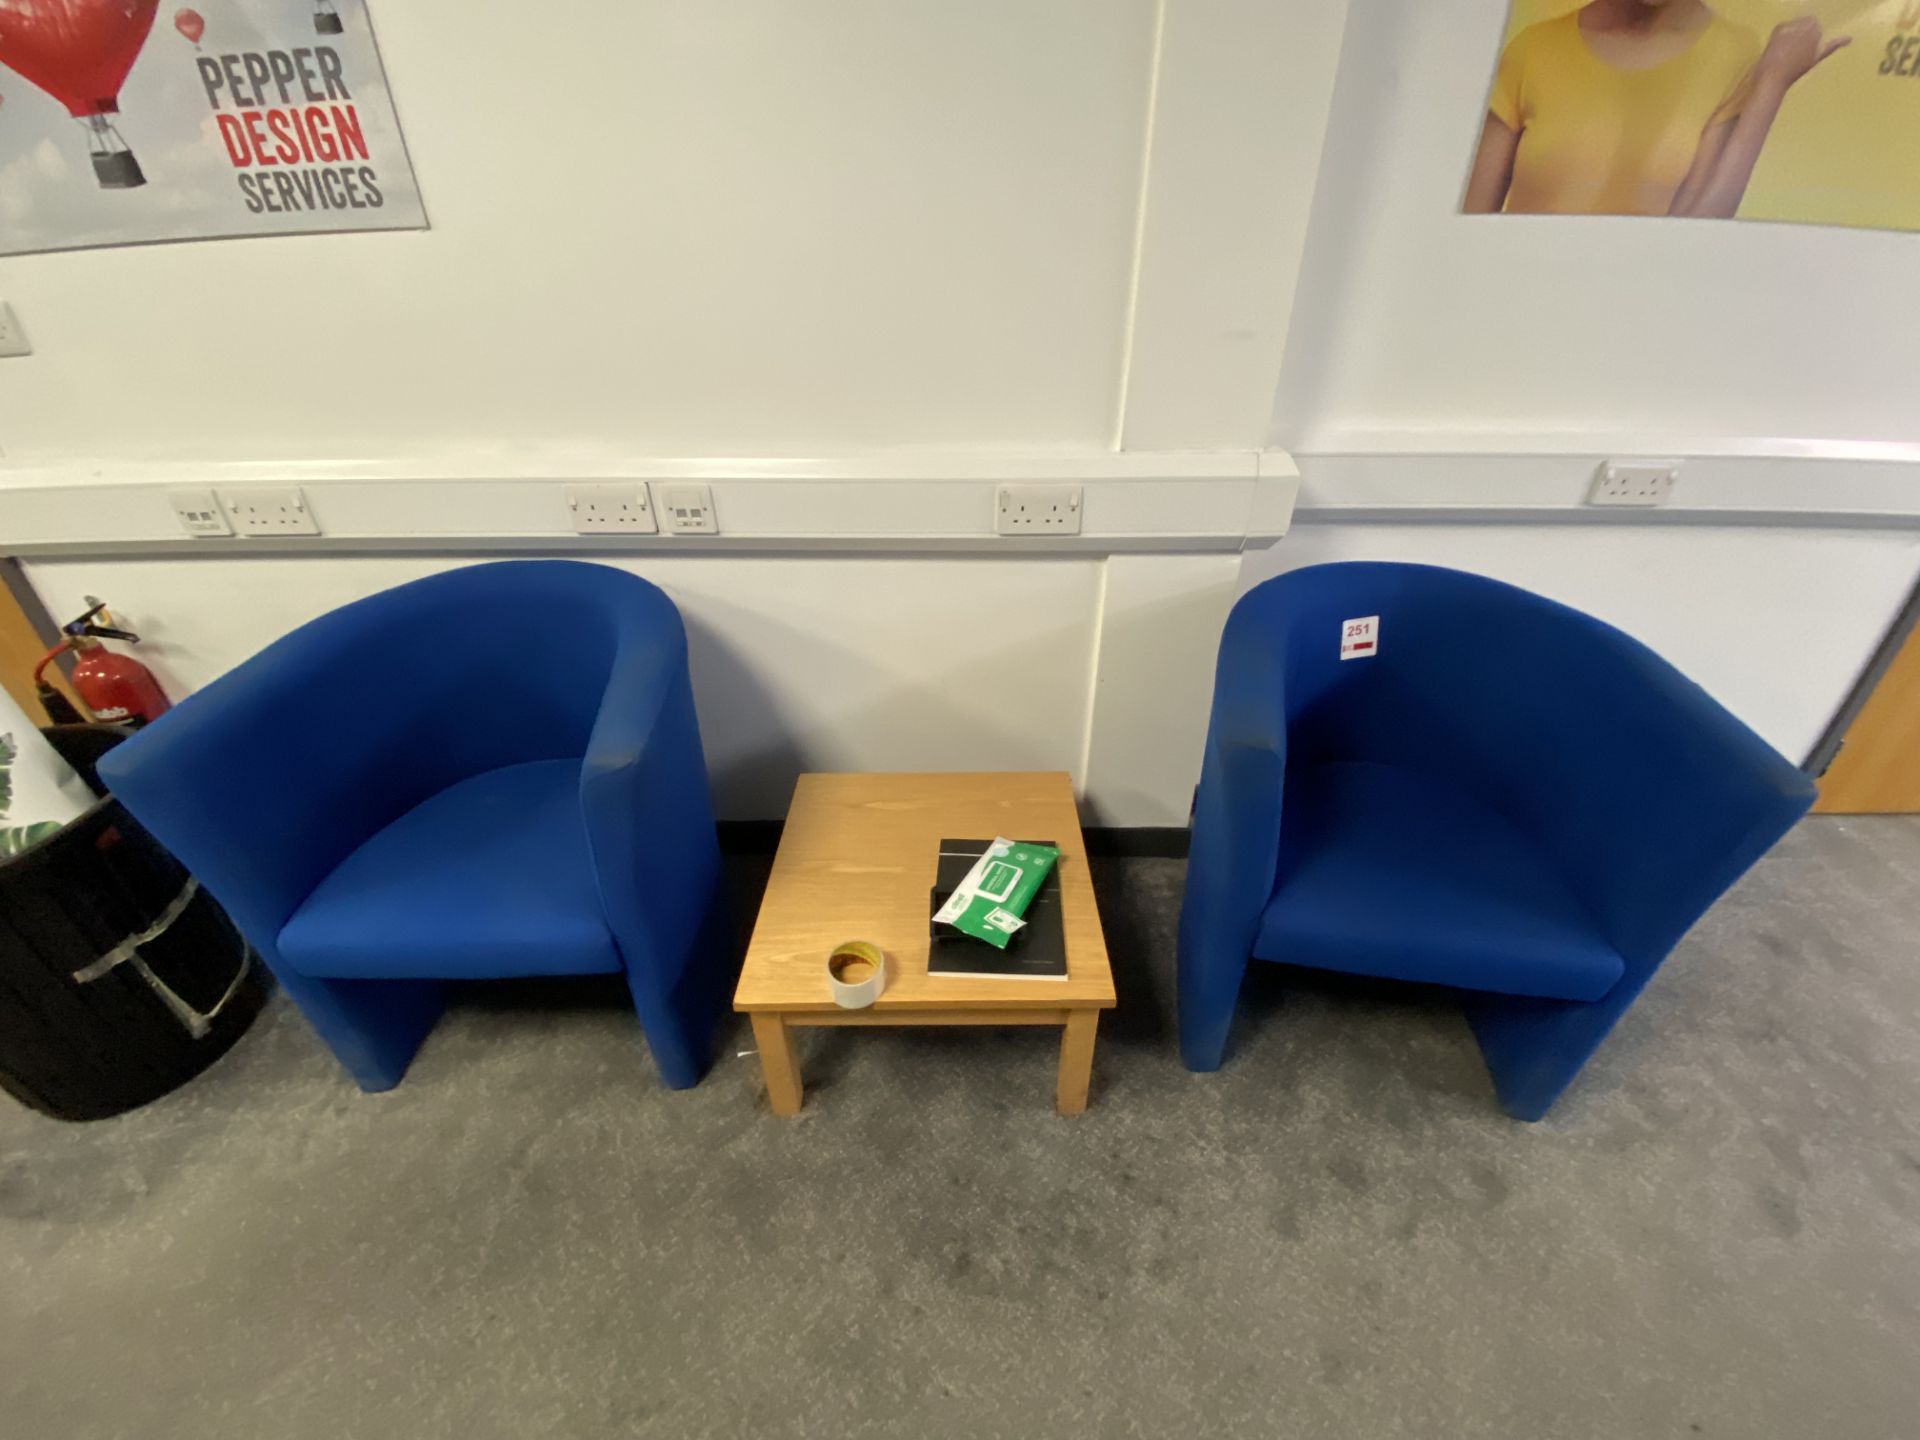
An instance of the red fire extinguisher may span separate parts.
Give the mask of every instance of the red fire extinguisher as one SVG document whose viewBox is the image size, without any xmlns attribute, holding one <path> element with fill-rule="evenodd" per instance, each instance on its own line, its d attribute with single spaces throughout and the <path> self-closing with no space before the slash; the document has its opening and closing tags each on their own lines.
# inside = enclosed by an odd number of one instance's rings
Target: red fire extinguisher
<svg viewBox="0 0 1920 1440">
<path fill-rule="evenodd" d="M 54 723 L 74 723 L 81 718 L 64 696 L 45 679 L 46 668 L 60 654 L 70 651 L 77 657 L 70 676 L 73 686 L 99 722 L 141 726 L 169 710 L 170 703 L 149 669 L 137 660 L 99 644 L 102 637 L 137 643 L 138 635 L 99 622 L 106 605 L 88 596 L 92 608 L 62 628 L 65 638 L 40 660 L 34 675 L 41 703 Z"/>
</svg>

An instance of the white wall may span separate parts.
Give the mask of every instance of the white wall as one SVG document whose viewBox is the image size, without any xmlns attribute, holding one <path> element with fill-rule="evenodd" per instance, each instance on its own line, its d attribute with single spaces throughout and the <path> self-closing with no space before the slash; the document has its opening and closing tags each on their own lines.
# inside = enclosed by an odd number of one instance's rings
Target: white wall
<svg viewBox="0 0 1920 1440">
<path fill-rule="evenodd" d="M 776 816 L 797 768 L 1069 768 L 1087 788 L 1089 817 L 1111 825 L 1182 823 L 1204 728 L 1206 659 L 1233 591 L 1237 555 L 1192 554 L 1274 521 L 1275 495 L 1253 487 L 1279 367 L 1340 35 L 1341 4 L 1317 0 L 810 0 L 596 0 L 517 8 L 412 0 L 372 8 L 432 231 L 93 251 L 0 260 L 0 287 L 37 345 L 32 359 L 0 363 L 0 517 L 19 552 L 52 538 L 78 542 L 78 558 L 34 561 L 29 572 L 55 614 L 104 594 L 148 637 L 144 651 L 176 694 L 203 683 L 306 617 L 453 560 L 370 555 L 238 560 L 127 558 L 123 548 L 173 533 L 164 485 L 299 480 L 338 539 L 564 534 L 560 480 L 689 474 L 713 481 L 729 543 L 804 537 L 810 557 L 651 554 L 619 561 L 660 580 L 682 606 L 723 814 Z M 874 546 L 991 536 L 992 480 L 1088 478 L 1086 553 L 891 559 Z M 984 605 L 1016 610 L 1030 630 L 979 632 L 966 619 Z"/>
<path fill-rule="evenodd" d="M 1555 449 L 1717 448 L 1758 440 L 1920 443 L 1920 416 L 1907 382 L 1920 368 L 1920 332 L 1902 304 L 1920 242 L 1908 234 L 1749 223 L 1586 217 L 1460 216 L 1458 206 L 1503 29 L 1508 0 L 1353 0 L 1292 336 L 1275 412 L 1274 442 L 1301 452 L 1504 448 L 1500 440 Z"/>
<path fill-rule="evenodd" d="M 1459 215 L 1459 201 L 1503 30 L 1508 0 L 1352 0 L 1270 439 L 1293 450 L 1302 475 L 1300 523 L 1280 547 L 1248 558 L 1243 582 L 1325 559 L 1421 560 L 1495 575 L 1591 611 L 1652 644 L 1796 761 L 1812 747 L 1920 576 L 1920 420 L 1906 378 L 1920 372 L 1920 330 L 1883 298 L 1900 294 L 1920 250 L 1915 235 L 1743 223 Z M 1672 509 L 1646 518 L 1598 517 L 1580 507 L 1594 468 L 1610 455 L 1686 458 Z"/>
<path fill-rule="evenodd" d="M 1129 450 L 1243 443 L 1264 432 L 1287 339 L 1348 0 L 1168 0 L 1163 9 L 1151 108 L 1151 136 L 1141 211 L 1136 284 L 1116 439 Z"/>
<path fill-rule="evenodd" d="M 1154 0 L 971 0 L 966 6 L 873 0 L 581 1 L 476 7 L 466 0 L 374 4 L 372 15 L 433 231 L 148 247 L 7 260 L 0 278 L 40 351 L 35 362 L 7 364 L 4 448 L 17 462 L 70 453 L 84 434 L 106 454 L 295 458 L 432 451 L 465 445 L 639 449 L 658 454 L 748 454 L 876 444 L 1104 443 L 1112 428 L 1143 151 Z"/>
<path fill-rule="evenodd" d="M 396 103 L 433 230 L 147 247 L 0 259 L 0 286 L 37 346 L 34 359 L 0 364 L 0 451 L 12 467 L 143 460 L 341 462 L 428 457 L 458 467 L 473 457 L 796 456 L 896 445 L 1109 448 L 1119 430 L 1124 389 L 1140 409 L 1138 448 L 1260 447 L 1279 354 L 1328 94 L 1340 7 L 1317 0 L 1171 0 L 1097 0 L 809 1 L 572 0 L 572 4 L 475 7 L 466 0 L 409 0 L 372 6 Z M 1142 206 L 1156 92 L 1166 97 L 1151 165 L 1177 214 L 1162 222 Z M 1301 62 L 1306 86 L 1254 88 L 1284 57 Z M 1127 386 L 1138 286 L 1146 377 Z M 1181 384 L 1197 364 L 1234 394 L 1230 404 Z M 1283 227 L 1281 264 L 1253 242 L 1262 221 Z M 1250 212 L 1240 192 L 1255 177 L 1268 193 Z"/>
<path fill-rule="evenodd" d="M 1175 558 L 945 559 L 661 558 L 618 562 L 663 586 L 687 623 L 696 701 L 719 813 L 733 820 L 782 816 L 796 775 L 807 770 L 1066 770 L 1086 778 L 1094 755 L 1090 823 L 1169 826 L 1182 823 L 1204 733 L 1209 657 L 1190 635 L 1216 635 L 1233 592 L 1236 556 Z M 109 597 L 118 618 L 143 636 L 139 654 L 175 698 L 203 685 L 300 623 L 376 590 L 469 562 L 415 557 L 333 557 L 316 559 L 43 561 L 28 566 L 29 579 L 55 614 L 79 613 L 89 593 Z"/>
<path fill-rule="evenodd" d="M 1195 474 L 1173 451 L 1219 451 L 1224 473 L 1248 474 L 1270 436 L 1303 448 L 1305 525 L 1267 555 L 1191 554 L 1193 525 L 1164 524 L 1158 554 L 813 556 L 629 557 L 682 604 L 724 814 L 774 815 L 798 767 L 1068 767 L 1103 824 L 1181 824 L 1197 767 L 1217 627 L 1236 589 L 1278 569 L 1327 558 L 1399 557 L 1485 570 L 1584 607 L 1649 640 L 1796 759 L 1835 708 L 1920 568 L 1913 531 L 1871 527 L 1920 512 L 1902 383 L 1920 356 L 1894 303 L 1912 237 L 1747 226 L 1465 219 L 1454 213 L 1504 1 L 1351 0 L 1310 0 L 980 0 L 976 3 L 593 0 L 520 12 L 421 0 L 375 7 L 393 87 L 435 227 L 430 233 L 157 247 L 0 260 L 0 293 L 19 308 L 39 354 L 0 364 L 0 517 L 59 512 L 98 482 L 102 541 L 166 516 L 115 487 L 292 476 L 353 500 L 358 536 L 478 533 L 422 506 L 434 481 L 673 475 L 681 456 L 704 478 L 856 476 L 902 487 L 873 536 L 932 533 L 916 512 L 952 508 L 955 475 L 1006 477 L 1009 450 L 1095 467 L 1122 445 L 1127 477 Z M 57 614 L 98 592 L 129 614 L 176 691 L 201 683 L 313 613 L 453 560 L 372 556 L 224 561 L 100 553 L 30 565 Z M 1583 478 L 1602 453 L 1717 454 L 1682 477 L 1680 507 L 1714 512 L 1715 525 L 1574 525 Z M 1782 518 L 1782 491 L 1833 496 L 1855 529 L 1731 526 L 1744 507 Z M 953 647 L 942 637 L 978 603 L 1012 603 L 1036 620 L 1034 634 Z M 519 520 L 530 534 L 562 522 L 529 490 Z M 797 525 L 812 491 L 760 488 Z"/>
<path fill-rule="evenodd" d="M 795 775 L 807 769 L 1081 769 L 1087 722 L 1087 672 L 1097 613 L 1101 566 L 1093 561 L 730 559 L 663 559 L 626 565 L 666 589 L 687 622 L 696 700 L 718 808 L 723 818 L 772 818 L 783 814 Z M 175 697 L 203 685 L 300 623 L 368 593 L 469 562 L 415 557 L 340 557 L 315 560 L 44 562 L 29 566 L 30 581 L 57 614 L 84 609 L 83 594 L 102 593 L 143 640 L 138 653 Z M 964 595 L 1030 621 L 1026 634 L 970 623 Z"/>
<path fill-rule="evenodd" d="M 1920 571 L 1920 532 L 1680 525 L 1663 527 L 1508 523 L 1306 523 L 1273 549 L 1248 555 L 1242 573 L 1243 587 L 1305 565 L 1352 560 L 1388 560 L 1435 564 L 1489 575 L 1582 609 L 1641 639 L 1695 680 L 1790 759 L 1799 762 L 1813 746 Z"/>
</svg>

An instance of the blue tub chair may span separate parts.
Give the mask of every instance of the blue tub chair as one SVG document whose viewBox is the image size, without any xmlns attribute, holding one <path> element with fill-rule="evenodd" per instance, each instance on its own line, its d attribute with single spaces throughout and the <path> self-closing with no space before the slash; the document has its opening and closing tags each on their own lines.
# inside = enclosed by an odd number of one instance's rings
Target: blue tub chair
<svg viewBox="0 0 1920 1440">
<path fill-rule="evenodd" d="M 394 1087 L 441 1011 L 445 980 L 624 973 L 661 1080 L 680 1089 L 700 1078 L 732 973 L 717 843 L 679 613 L 658 588 L 622 570 L 578 562 L 540 561 L 474 565 L 373 595 L 306 624 L 184 702 L 108 755 L 99 771 L 117 797 L 224 905 L 298 1007 L 364 1091 Z"/>
<path fill-rule="evenodd" d="M 1807 778 L 1704 692 L 1644 646 L 1591 617 L 1505 584 L 1441 567 L 1354 562 L 1305 568 L 1259 585 L 1234 607 L 1222 640 L 1179 931 L 1178 1000 L 1182 1059 L 1195 1072 L 1219 1068 L 1248 958 L 1457 988 L 1503 1107 L 1527 1120 L 1543 1117 L 1684 933 L 1807 810 L 1815 791 Z M 1378 616 L 1377 647 L 1340 658 L 1347 624 Z"/>
</svg>

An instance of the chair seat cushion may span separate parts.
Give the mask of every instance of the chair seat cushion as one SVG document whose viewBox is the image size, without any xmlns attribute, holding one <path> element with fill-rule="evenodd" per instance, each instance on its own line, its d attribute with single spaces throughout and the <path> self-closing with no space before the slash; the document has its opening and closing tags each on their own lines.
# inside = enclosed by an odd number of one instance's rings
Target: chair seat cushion
<svg viewBox="0 0 1920 1440">
<path fill-rule="evenodd" d="M 277 941 L 282 959 L 300 973 L 323 978 L 488 978 L 616 972 L 623 967 L 603 915 L 579 798 L 580 763 L 574 759 L 518 764 L 471 777 L 421 803 L 361 845 L 322 882 L 285 925 Z"/>
<path fill-rule="evenodd" d="M 1588 1000 L 1603 996 L 1623 974 L 1623 960 L 1600 935 L 1579 899 L 1518 829 L 1463 790 L 1401 768 L 1362 762 L 1316 766 L 1289 777 L 1281 816 L 1282 843 L 1276 892 L 1264 914 L 1254 951 L 1258 957 L 1297 965 L 1510 994 Z"/>
</svg>

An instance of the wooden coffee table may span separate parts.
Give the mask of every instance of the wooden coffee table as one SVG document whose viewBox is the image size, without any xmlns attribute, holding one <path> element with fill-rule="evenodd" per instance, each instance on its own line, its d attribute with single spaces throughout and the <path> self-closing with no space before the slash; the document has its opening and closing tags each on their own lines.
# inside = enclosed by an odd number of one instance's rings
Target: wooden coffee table
<svg viewBox="0 0 1920 1440">
<path fill-rule="evenodd" d="M 1063 1031 L 1057 1082 L 1057 1109 L 1073 1115 L 1085 1110 L 1099 1012 L 1115 1005 L 1115 994 L 1069 777 L 1064 773 L 968 773 L 964 774 L 807 774 L 798 782 L 736 992 L 735 1008 L 750 1015 L 772 1110 L 783 1117 L 799 1113 L 804 1093 L 792 1035 L 794 1028 L 818 1026 L 1060 1026 Z M 928 975 L 929 903 L 941 838 L 994 838 L 1047 840 L 1061 847 L 1060 877 L 1068 976 L 1064 981 Z M 834 945 L 853 939 L 871 941 L 887 953 L 887 987 L 869 1010 L 840 1010 L 829 996 L 824 967 Z"/>
</svg>

